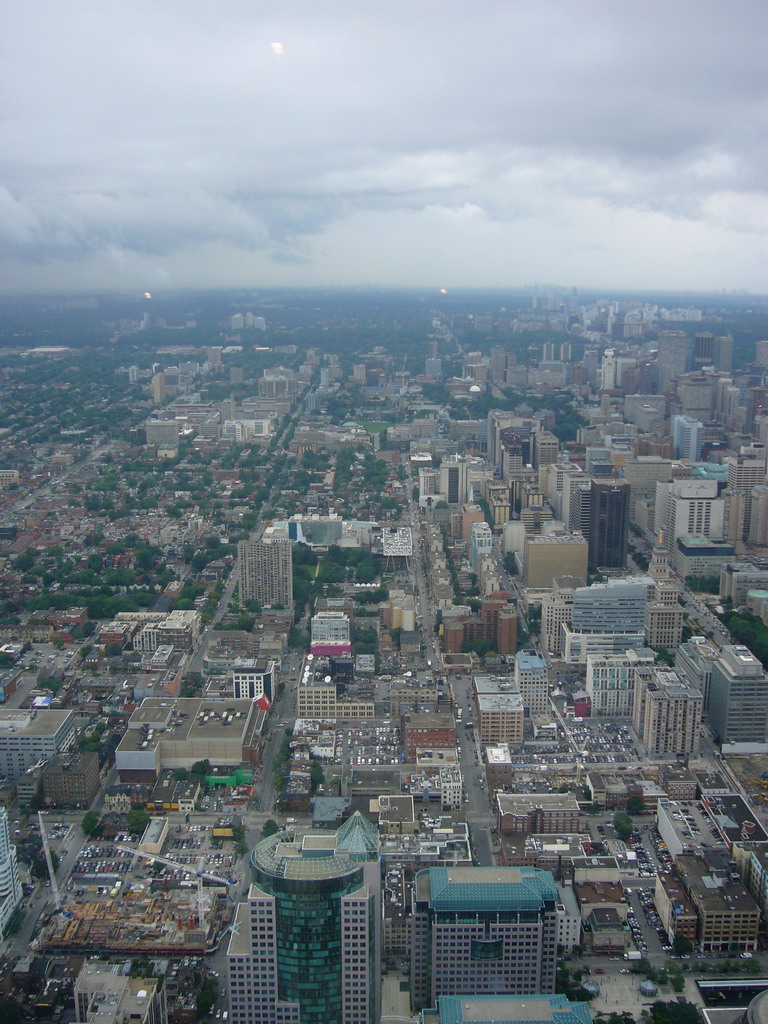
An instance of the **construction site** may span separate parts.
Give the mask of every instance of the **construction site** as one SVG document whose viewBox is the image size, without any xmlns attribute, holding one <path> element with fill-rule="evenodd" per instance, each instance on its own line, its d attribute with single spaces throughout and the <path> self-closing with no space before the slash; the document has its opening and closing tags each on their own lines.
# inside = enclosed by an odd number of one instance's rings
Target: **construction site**
<svg viewBox="0 0 768 1024">
<path fill-rule="evenodd" d="M 751 754 L 749 755 L 729 755 L 727 763 L 735 777 L 739 780 L 749 799 L 759 806 L 768 804 L 768 754 Z"/>
<path fill-rule="evenodd" d="M 184 956 L 203 953 L 214 945 L 231 918 L 226 889 L 209 887 L 205 891 L 205 912 L 200 914 L 197 891 L 193 886 L 188 889 L 124 893 L 121 897 L 95 901 L 83 900 L 69 900 L 57 911 L 53 911 L 41 928 L 34 942 L 34 948 L 42 953 L 58 953 L 94 955 L 99 954 Z"/>
</svg>

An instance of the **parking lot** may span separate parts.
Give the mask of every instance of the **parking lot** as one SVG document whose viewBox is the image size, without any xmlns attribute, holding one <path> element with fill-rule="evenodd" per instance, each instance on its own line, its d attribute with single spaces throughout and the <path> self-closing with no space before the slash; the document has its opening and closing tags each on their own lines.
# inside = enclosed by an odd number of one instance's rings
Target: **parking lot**
<svg viewBox="0 0 768 1024">
<path fill-rule="evenodd" d="M 137 837 L 122 832 L 110 840 L 96 839 L 86 840 L 75 856 L 66 888 L 70 898 L 86 899 L 113 898 L 130 890 L 135 893 L 143 890 L 146 884 L 153 881 L 173 886 L 194 884 L 199 871 L 205 871 L 228 882 L 234 875 L 237 860 L 232 840 L 214 836 L 212 828 L 206 825 L 179 825 L 171 828 L 161 856 L 175 864 L 168 864 L 134 852 L 137 846 Z M 45 823 L 52 850 L 63 858 L 71 848 L 73 827 L 65 823 Z"/>
<path fill-rule="evenodd" d="M 569 726 L 569 732 L 580 754 L 580 759 L 584 763 L 606 763 L 619 765 L 637 762 L 640 755 L 629 727 L 624 722 L 602 719 L 592 719 L 588 725 L 582 722 Z"/>
<path fill-rule="evenodd" d="M 354 727 L 343 730 L 340 744 L 337 742 L 337 755 L 334 762 L 358 765 L 379 765 L 398 764 L 401 760 L 401 742 L 399 725 L 392 723 L 380 726 L 368 725 L 361 727 Z"/>
</svg>

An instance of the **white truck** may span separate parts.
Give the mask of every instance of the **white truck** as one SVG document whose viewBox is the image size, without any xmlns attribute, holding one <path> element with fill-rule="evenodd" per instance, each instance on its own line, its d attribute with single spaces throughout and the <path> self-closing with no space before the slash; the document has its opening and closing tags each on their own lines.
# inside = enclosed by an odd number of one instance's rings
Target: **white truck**
<svg viewBox="0 0 768 1024">
<path fill-rule="evenodd" d="M 624 959 L 627 961 L 637 961 L 642 959 L 642 953 L 637 950 L 633 950 L 624 953 Z"/>
</svg>

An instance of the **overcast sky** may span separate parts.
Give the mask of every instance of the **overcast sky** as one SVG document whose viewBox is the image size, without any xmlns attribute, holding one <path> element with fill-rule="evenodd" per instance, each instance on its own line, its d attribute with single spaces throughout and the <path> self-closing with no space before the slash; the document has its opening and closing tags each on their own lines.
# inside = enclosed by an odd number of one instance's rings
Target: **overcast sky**
<svg viewBox="0 0 768 1024">
<path fill-rule="evenodd" d="M 768 6 L 760 0 L 440 0 L 17 0 L 0 11 L 0 291 L 96 290 L 285 285 L 499 287 L 538 282 L 611 288 L 768 289 L 768 127 L 766 46 Z"/>
</svg>

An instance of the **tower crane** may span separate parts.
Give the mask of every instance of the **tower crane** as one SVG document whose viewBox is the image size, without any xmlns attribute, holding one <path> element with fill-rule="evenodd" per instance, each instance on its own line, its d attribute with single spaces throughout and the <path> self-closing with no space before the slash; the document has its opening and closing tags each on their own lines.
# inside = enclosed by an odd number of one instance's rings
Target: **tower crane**
<svg viewBox="0 0 768 1024">
<path fill-rule="evenodd" d="M 58 912 L 62 909 L 62 900 L 56 877 L 42 812 L 38 812 L 38 818 L 44 855 L 47 867 L 55 907 Z"/>
<path fill-rule="evenodd" d="M 199 861 L 197 867 L 177 862 L 160 855 L 146 853 L 128 846 L 116 844 L 117 849 L 151 862 L 156 861 L 167 866 L 192 874 L 196 875 L 198 892 L 197 897 L 199 926 L 205 935 L 206 929 L 205 911 L 203 897 L 203 881 L 206 879 L 227 887 L 236 884 L 236 879 L 231 878 L 227 879 L 207 871 L 201 870 Z"/>
</svg>

